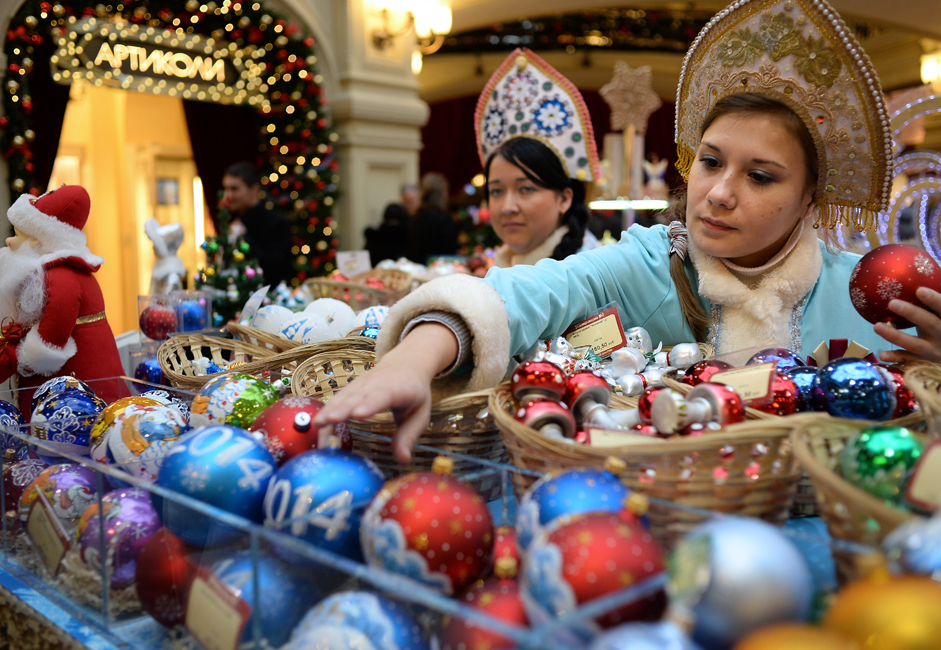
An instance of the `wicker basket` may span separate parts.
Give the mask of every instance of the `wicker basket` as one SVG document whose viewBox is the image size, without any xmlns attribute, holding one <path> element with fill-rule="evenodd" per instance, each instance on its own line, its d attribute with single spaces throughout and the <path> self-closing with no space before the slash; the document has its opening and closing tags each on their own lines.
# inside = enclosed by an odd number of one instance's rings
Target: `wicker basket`
<svg viewBox="0 0 941 650">
<path fill-rule="evenodd" d="M 758 517 L 782 524 L 788 517 L 796 485 L 801 473 L 792 452 L 788 435 L 800 422 L 829 416 L 807 414 L 746 421 L 700 437 L 653 440 L 630 436 L 632 443 L 621 447 L 597 447 L 567 443 L 547 437 L 515 420 L 512 415 L 515 405 L 509 384 L 505 382 L 491 392 L 490 410 L 502 433 L 513 463 L 517 467 L 542 473 L 578 467 L 603 467 L 606 457 L 614 455 L 628 463 L 622 478 L 625 484 L 643 494 L 672 502 L 681 508 L 654 500 L 649 513 L 652 533 L 668 547 L 677 538 L 704 520 L 709 514 L 701 510 Z M 532 484 L 533 477 L 514 473 L 514 485 L 519 496 Z M 611 405 L 620 408 L 632 405 L 632 401 L 615 396 Z M 692 512 L 682 506 L 700 509 Z"/>
<path fill-rule="evenodd" d="M 914 516 L 892 506 L 856 487 L 838 475 L 835 470 L 840 461 L 840 456 L 850 438 L 861 430 L 884 423 L 827 417 L 803 422 L 791 433 L 794 455 L 811 478 L 821 514 L 826 521 L 830 534 L 834 539 L 868 545 L 877 545 L 893 530 Z M 860 556 L 849 549 L 834 547 L 833 552 L 839 580 L 845 582 L 861 576 L 862 568 L 856 564 Z M 921 412 L 890 422 L 900 426 L 917 426 L 925 420 Z"/>
<path fill-rule="evenodd" d="M 412 276 L 404 271 L 393 269 L 375 269 L 353 276 L 347 281 L 340 281 L 327 278 L 315 278 L 306 280 L 305 284 L 309 289 L 314 299 L 326 297 L 341 300 L 357 311 L 376 305 L 391 305 L 409 293 L 413 284 Z M 382 281 L 386 288 L 376 288 L 365 284 L 370 276 Z"/>
<path fill-rule="evenodd" d="M 267 348 L 271 350 L 275 353 L 281 353 L 301 346 L 301 343 L 289 340 L 276 334 L 269 333 L 257 328 L 245 325 L 241 325 L 234 321 L 230 321 L 226 327 L 229 332 L 231 332 L 236 339 L 258 346 Z"/>
<path fill-rule="evenodd" d="M 935 436 L 941 435 L 941 366 L 925 363 L 919 363 L 906 369 L 904 375 L 906 384 L 912 391 L 921 409 L 930 433 Z"/>
<path fill-rule="evenodd" d="M 273 356 L 274 352 L 267 348 L 244 342 L 220 337 L 193 334 L 173 336 L 158 348 L 157 358 L 165 378 L 174 387 L 197 391 L 211 378 L 218 375 L 198 375 L 194 362 L 204 357 L 210 358 L 212 362 L 221 367 L 237 362 L 249 362 Z"/>
<path fill-rule="evenodd" d="M 416 471 L 428 470 L 438 453 L 455 454 L 506 464 L 509 458 L 500 433 L 488 411 L 488 390 L 447 398 L 433 405 L 428 429 L 417 441 L 409 465 L 400 465 L 392 455 L 392 438 L 397 428 L 389 412 L 364 420 L 350 420 L 349 425 L 355 451 L 373 460 L 389 478 Z M 298 367 L 291 387 L 295 394 L 312 396 L 327 401 L 337 391 L 371 368 L 374 362 L 374 354 L 348 350 L 343 350 L 310 358 Z M 500 471 L 482 471 L 481 465 L 473 460 L 452 456 L 454 463 L 453 476 L 470 484 L 488 501 L 500 497 L 502 490 Z M 422 445 L 433 450 L 420 449 Z"/>
</svg>

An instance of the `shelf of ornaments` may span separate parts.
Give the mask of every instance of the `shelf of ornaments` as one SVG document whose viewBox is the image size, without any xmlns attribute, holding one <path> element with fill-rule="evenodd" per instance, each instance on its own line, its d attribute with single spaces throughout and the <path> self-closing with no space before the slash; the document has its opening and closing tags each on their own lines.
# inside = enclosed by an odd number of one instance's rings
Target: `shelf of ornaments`
<svg viewBox="0 0 941 650">
<path fill-rule="evenodd" d="M 179 628 L 164 627 L 151 616 L 169 616 L 163 623 L 178 624 L 186 609 L 179 597 L 167 607 L 154 604 L 169 593 L 179 595 L 186 590 L 173 582 L 173 576 L 184 576 L 190 588 L 198 567 L 210 568 L 227 584 L 238 587 L 262 623 L 260 634 L 282 646 L 302 614 L 328 593 L 340 588 L 364 593 L 352 611 L 372 611 L 371 618 L 384 607 L 387 615 L 410 621 L 425 630 L 439 627 L 444 619 L 473 621 L 482 629 L 512 639 L 519 648 L 581 647 L 599 631 L 596 618 L 611 626 L 623 612 L 622 606 L 644 595 L 654 594 L 634 607 L 633 617 L 657 618 L 666 604 L 662 589 L 667 580 L 663 556 L 651 545 L 638 551 L 653 564 L 646 568 L 631 565 L 633 584 L 625 588 L 590 591 L 587 579 L 579 584 L 579 602 L 558 617 L 547 614 L 529 628 L 499 620 L 511 607 L 506 599 L 504 582 L 489 583 L 497 591 L 483 599 L 496 603 L 495 615 L 484 613 L 460 600 L 443 596 L 438 590 L 348 555 L 349 547 L 358 547 L 359 534 L 337 546 L 340 533 L 329 543 L 319 527 L 317 544 L 265 527 L 229 511 L 239 509 L 231 501 L 224 510 L 149 481 L 128 478 L 116 461 L 107 466 L 67 453 L 50 451 L 49 443 L 32 440 L 36 446 L 78 463 L 67 473 L 84 475 L 85 498 L 80 500 L 81 487 L 64 490 L 69 499 L 65 516 L 72 528 L 72 546 L 64 556 L 57 577 L 51 575 L 26 537 L 4 526 L 4 574 L 21 580 L 28 589 L 68 612 L 76 620 L 86 623 L 118 647 L 169 648 L 193 646 L 194 639 Z M 833 591 L 835 582 L 825 528 L 817 519 L 794 520 L 785 528 L 803 556 L 806 566 L 772 526 L 760 522 L 728 520 L 713 535 L 764 536 L 767 543 L 756 545 L 753 582 L 771 557 L 775 566 L 787 563 L 790 574 L 801 577 L 784 583 L 785 592 L 809 604 L 812 595 Z M 188 547 L 164 532 L 157 532 L 142 548 L 133 577 L 120 560 L 106 581 L 96 556 L 101 545 L 101 528 L 94 517 L 78 510 L 114 512 L 108 523 L 116 529 L 138 527 L 142 538 L 158 529 L 161 522 L 152 509 L 148 521 L 132 520 L 148 509 L 133 502 L 142 498 L 148 505 L 153 498 L 167 526 L 191 543 Z M 505 491 L 502 498 L 479 510 L 476 516 L 497 523 L 512 523 L 515 501 L 509 489 L 511 473 L 523 471 L 511 466 L 490 462 L 480 464 L 480 472 L 499 471 Z M 224 452 L 221 448 L 250 453 L 240 469 L 241 477 L 251 483 L 255 449 L 250 437 L 230 436 L 227 445 L 208 437 L 194 443 L 198 456 Z M 590 555 L 604 558 L 613 553 L 607 544 L 623 532 L 624 512 L 612 518 L 608 512 L 592 522 L 591 534 L 605 547 L 591 550 Z M 553 598 L 566 590 L 562 585 L 538 580 L 548 572 L 535 572 L 527 582 L 533 601 Z M 283 528 L 290 528 L 303 518 L 289 518 L 296 505 L 275 496 L 268 506 Z M 395 548 L 395 536 L 386 535 L 392 528 L 372 525 L 370 544 Z M 182 462 L 176 478 L 188 488 L 197 488 L 205 479 Z M 183 451 L 150 459 L 173 463 L 191 456 L 192 439 Z M 384 559 L 398 562 L 407 575 L 412 551 L 399 547 L 400 553 Z M 155 387 L 121 377 L 131 395 L 139 395 Z M 103 494 L 121 480 L 127 487 L 103 509 Z M 28 427 L 6 427 L 7 436 L 24 443 L 29 435 Z M 497 558 L 507 553 L 506 541 L 515 537 L 510 530 L 505 539 L 495 539 Z M 416 636 L 400 647 L 424 648 L 426 641 Z M 669 623 L 649 632 L 658 636 L 673 634 Z M 330 509 L 326 509 L 318 523 L 331 530 Z M 344 505 L 362 508 L 371 500 L 364 496 Z M 581 476 L 598 493 L 599 477 Z M 257 603 L 254 596 L 255 565 L 261 590 Z M 285 496 L 292 492 L 290 482 L 273 491 Z M 209 534 L 226 538 L 205 548 Z M 553 564 L 551 553 L 539 560 L 545 569 Z M 513 597 L 521 622 L 526 620 L 518 598 Z M 615 479 L 605 489 L 627 490 Z M 395 625 L 399 634 L 418 627 Z M 621 492 L 609 500 L 620 509 Z M 101 585 L 107 581 L 114 587 L 103 595 Z M 301 609 L 285 610 L 289 603 L 301 603 Z M 177 395 L 187 401 L 193 395 L 177 390 Z M 352 597 L 345 591 L 340 599 L 349 604 Z M 141 442 L 121 435 L 124 444 Z M 291 598 L 278 600 L 272 594 L 289 594 Z M 0 495 L 7 500 L 7 481 Z M 136 494 L 131 485 L 150 494 Z M 614 575 L 626 567 L 614 566 Z M 636 521 L 637 536 L 644 535 Z M 417 451 L 440 452 L 419 447 Z M 253 624 L 245 634 L 255 633 Z"/>
</svg>

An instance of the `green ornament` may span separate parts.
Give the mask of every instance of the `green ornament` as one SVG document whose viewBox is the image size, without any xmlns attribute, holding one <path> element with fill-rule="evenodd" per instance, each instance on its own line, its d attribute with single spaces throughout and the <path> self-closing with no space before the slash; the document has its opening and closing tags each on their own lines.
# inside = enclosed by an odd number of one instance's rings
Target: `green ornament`
<svg viewBox="0 0 941 650">
<path fill-rule="evenodd" d="M 239 248 L 241 252 L 246 253 L 249 251 L 250 247 L 248 243 L 243 241 L 239 244 Z"/>
<path fill-rule="evenodd" d="M 924 448 L 923 443 L 906 427 L 873 427 L 859 432 L 850 439 L 840 457 L 840 467 L 842 476 L 859 488 L 894 505 L 899 505 L 910 477 Z"/>
<path fill-rule="evenodd" d="M 247 429 L 252 425 L 259 414 L 278 399 L 278 390 L 266 382 L 246 373 L 234 372 L 209 381 L 200 391 L 193 402 L 191 420 L 194 426 L 206 426 L 212 424 L 226 424 Z"/>
<path fill-rule="evenodd" d="M 208 246 L 208 248 L 209 252 L 213 253 L 217 252 L 219 248 L 219 244 L 216 242 L 210 242 Z"/>
</svg>

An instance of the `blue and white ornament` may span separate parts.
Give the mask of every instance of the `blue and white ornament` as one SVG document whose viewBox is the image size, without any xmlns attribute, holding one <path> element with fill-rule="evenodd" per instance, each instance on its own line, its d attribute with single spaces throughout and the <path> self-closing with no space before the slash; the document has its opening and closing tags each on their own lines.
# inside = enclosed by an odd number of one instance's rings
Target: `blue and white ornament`
<svg viewBox="0 0 941 650">
<path fill-rule="evenodd" d="M 618 512 L 623 508 L 624 501 L 630 496 L 631 490 L 622 484 L 617 476 L 606 470 L 586 469 L 575 469 L 545 475 L 535 482 L 525 494 L 519 504 L 516 521 L 517 542 L 521 551 L 525 551 L 540 532 L 562 516 L 595 512 Z"/>
<path fill-rule="evenodd" d="M 889 372 L 862 359 L 847 357 L 840 357 L 830 362 L 818 370 L 813 383 L 812 396 L 817 403 L 824 406 L 826 411 L 835 417 L 884 421 L 891 418 L 897 407 L 896 388 Z"/>
<path fill-rule="evenodd" d="M 23 441 L 3 431 L 9 429 L 26 436 L 30 433 L 26 427 L 26 422 L 18 408 L 7 401 L 0 400 L 0 451 L 3 455 L 5 462 L 11 462 L 6 450 L 11 450 L 13 461 L 26 459 L 27 455 L 27 447 Z"/>
<path fill-rule="evenodd" d="M 190 427 L 179 411 L 167 406 L 142 406 L 132 405 L 125 410 L 123 417 L 119 419 L 103 433 L 102 445 L 106 447 L 106 452 L 108 460 L 126 473 L 148 482 L 153 482 L 156 478 L 161 462 L 170 449 Z"/>
<path fill-rule="evenodd" d="M 279 648 L 285 644 L 297 624 L 311 607 L 321 600 L 322 595 L 312 580 L 289 565 L 276 558 L 261 553 L 257 558 L 257 565 L 250 551 L 241 551 L 212 565 L 212 572 L 224 583 L 234 590 L 252 609 L 252 614 L 245 626 L 240 647 L 247 643 L 248 647 Z M 254 644 L 254 616 L 260 616 L 260 644 Z M 255 580 L 255 569 L 256 565 L 259 594 L 256 603 Z"/>
<path fill-rule="evenodd" d="M 289 642 L 282 650 L 308 650 L 315 647 L 321 650 L 346 650 L 354 648 L 364 650 L 429 650 L 429 644 L 423 637 L 421 628 L 417 620 L 405 606 L 381 595 L 362 591 L 349 591 L 335 594 L 327 598 L 307 613 L 295 629 Z"/>
<path fill-rule="evenodd" d="M 276 463 L 267 448 L 247 431 L 229 425 L 214 425 L 193 430 L 181 437 L 164 458 L 157 475 L 156 485 L 205 502 L 215 507 L 258 523 L 262 522 L 264 514 L 264 498 L 269 481 L 277 469 Z M 242 534 L 238 529 L 219 522 L 188 507 L 154 493 L 151 499 L 166 529 L 188 544 L 203 547 L 225 544 L 238 538 Z"/>
<path fill-rule="evenodd" d="M 317 546 L 362 563 L 363 557 L 359 536 L 360 522 L 366 507 L 385 482 L 382 472 L 373 462 L 363 457 L 336 449 L 323 449 L 306 452 L 292 459 L 279 469 L 269 485 L 265 501 L 265 525 L 272 528 L 305 540 Z M 294 555 L 284 550 L 286 559 L 294 560 Z"/>
<path fill-rule="evenodd" d="M 389 311 L 389 306 L 378 306 L 371 306 L 356 313 L 352 328 L 360 327 L 365 328 L 371 327 L 380 328 Z"/>
<path fill-rule="evenodd" d="M 188 402 L 173 394 L 166 390 L 155 389 L 141 393 L 141 397 L 150 398 L 164 405 L 173 408 L 179 412 L 188 424 L 190 417 L 190 406 Z"/>
<path fill-rule="evenodd" d="M 259 308 L 252 318 L 250 325 L 265 332 L 273 334 L 278 334 L 287 320 L 294 317 L 295 313 L 286 307 L 275 305 L 269 305 Z"/>
<path fill-rule="evenodd" d="M 691 531 L 674 547 L 670 563 L 670 602 L 691 615 L 695 623 L 691 636 L 695 642 L 710 650 L 728 650 L 749 633 L 762 627 L 778 623 L 804 621 L 808 618 L 814 591 L 812 574 L 795 544 L 778 527 L 754 518 L 727 516 L 708 521 Z"/>
<path fill-rule="evenodd" d="M 280 336 L 292 341 L 307 345 L 321 342 L 333 338 L 342 337 L 346 332 L 342 334 L 337 334 L 332 326 L 322 316 L 301 312 L 288 319 L 284 322 L 280 331 Z"/>
<path fill-rule="evenodd" d="M 36 439 L 45 441 L 52 447 L 51 451 L 37 447 L 35 451 L 39 457 L 47 459 L 60 459 L 59 453 L 71 453 L 79 455 L 88 455 L 91 429 L 97 417 L 107 406 L 105 402 L 92 393 L 85 392 L 78 388 L 67 388 L 58 392 L 54 392 L 38 404 L 31 417 L 31 436 Z"/>
<path fill-rule="evenodd" d="M 48 380 L 38 387 L 31 400 L 30 410 L 32 413 L 41 402 L 53 393 L 61 392 L 67 388 L 76 388 L 84 392 L 94 395 L 95 391 L 85 382 L 72 376 L 59 376 Z"/>
<path fill-rule="evenodd" d="M 329 335 L 324 340 L 331 338 L 341 338 L 355 326 L 356 313 L 347 303 L 331 298 L 319 298 L 306 306 L 304 313 L 320 319 L 324 322 L 325 333 Z"/>
</svg>

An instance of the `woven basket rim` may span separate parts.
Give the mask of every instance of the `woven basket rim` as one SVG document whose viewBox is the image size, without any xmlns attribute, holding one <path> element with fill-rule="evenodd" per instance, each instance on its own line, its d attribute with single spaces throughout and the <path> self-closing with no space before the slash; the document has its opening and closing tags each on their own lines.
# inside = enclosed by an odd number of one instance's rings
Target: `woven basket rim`
<svg viewBox="0 0 941 650">
<path fill-rule="evenodd" d="M 282 348 L 282 352 L 292 348 L 301 347 L 303 344 L 260 329 L 252 326 L 240 324 L 235 321 L 230 321 L 226 326 L 227 330 L 244 342 L 252 343 L 251 341 L 240 337 L 251 337 L 257 340 Z"/>
</svg>

